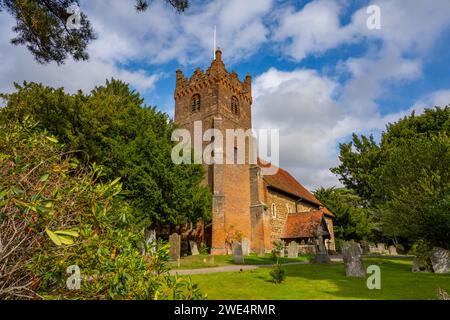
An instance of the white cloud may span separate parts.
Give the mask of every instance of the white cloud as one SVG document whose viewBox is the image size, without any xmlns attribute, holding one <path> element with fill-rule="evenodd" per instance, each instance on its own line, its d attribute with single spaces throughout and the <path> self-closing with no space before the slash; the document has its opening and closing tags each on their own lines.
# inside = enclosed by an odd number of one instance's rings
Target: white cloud
<svg viewBox="0 0 450 320">
<path fill-rule="evenodd" d="M 55 64 L 41 65 L 37 64 L 29 52 L 23 47 L 14 47 L 8 42 L 13 36 L 13 31 L 0 33 L 0 55 L 2 59 L 0 85 L 0 91 L 11 91 L 13 82 L 35 81 L 58 87 L 63 86 L 71 92 L 80 89 L 87 90 L 104 83 L 105 79 L 113 77 L 127 81 L 140 91 L 151 91 L 161 76 L 160 72 L 153 71 L 148 67 L 135 69 L 135 65 L 155 65 L 176 61 L 181 64 L 201 64 L 211 60 L 213 45 L 213 27 L 217 25 L 219 36 L 219 44 L 225 47 L 224 56 L 230 60 L 237 61 L 254 53 L 267 39 L 268 31 L 263 22 L 263 17 L 271 8 L 272 0 L 251 0 L 243 2 L 238 0 L 223 0 L 208 2 L 194 1 L 190 9 L 181 15 L 163 1 L 153 1 L 146 13 L 137 13 L 134 7 L 134 1 L 115 0 L 111 1 L 85 1 L 80 2 L 81 10 L 87 14 L 99 38 L 88 46 L 90 60 L 85 62 L 75 62 L 69 58 L 62 67 Z M 5 11 L 0 16 L 0 30 L 11 30 L 15 22 Z"/>
<path fill-rule="evenodd" d="M 444 90 L 446 89 L 442 90 L 439 90 L 431 93 L 421 99 L 415 103 L 411 109 L 411 111 L 414 110 L 419 113 L 423 111 L 426 108 L 441 107 L 450 106 L 450 89 Z"/>
<path fill-rule="evenodd" d="M 338 180 L 328 169 L 338 165 L 338 154 L 337 145 L 339 141 L 350 136 L 353 132 L 362 133 L 380 133 L 384 130 L 387 123 L 395 122 L 414 111 L 419 115 L 427 107 L 450 105 L 450 90 L 443 90 L 432 93 L 421 99 L 409 108 L 384 115 L 380 114 L 377 109 L 368 110 L 364 113 L 356 113 L 351 110 L 352 106 L 343 103 L 335 98 L 335 92 L 341 90 L 341 85 L 328 77 L 320 75 L 315 70 L 301 69 L 285 72 L 273 68 L 257 77 L 254 82 L 254 102 L 253 111 L 254 127 L 258 129 L 280 129 L 280 159 L 282 166 L 289 170 L 306 186 L 313 190 L 321 186 L 326 187 L 340 185 Z"/>
<path fill-rule="evenodd" d="M 408 51 L 410 54 L 427 51 L 450 23 L 448 16 L 450 9 L 450 2 L 446 0 L 435 0 L 431 2 L 420 0 L 399 1 L 393 0 L 381 0 L 372 2 L 381 8 L 381 30 L 369 30 L 366 23 L 369 15 L 366 11 L 368 7 L 364 6 L 352 15 L 351 20 L 348 24 L 343 25 L 340 18 L 349 2 L 337 0 L 313 0 L 297 11 L 293 6 L 288 6 L 278 12 L 275 16 L 276 26 L 274 33 L 273 40 L 282 42 L 281 49 L 284 53 L 299 61 L 312 54 L 321 54 L 345 44 L 354 43 L 364 40 L 382 40 L 384 47 L 394 47 L 403 52 Z"/>
<path fill-rule="evenodd" d="M 339 84 L 325 77 L 320 76 L 315 70 L 298 70 L 290 72 L 283 72 L 272 68 L 254 80 L 254 105 L 253 109 L 254 123 L 255 128 L 274 129 L 280 129 L 280 158 L 282 165 L 288 169 L 299 178 L 301 182 L 309 186 L 315 186 L 319 184 L 332 185 L 338 182 L 327 169 L 335 164 L 333 128 L 337 120 L 343 117 L 343 113 L 332 98 Z"/>
<path fill-rule="evenodd" d="M 94 54 L 89 61 L 83 61 L 77 62 L 69 58 L 64 65 L 58 66 L 54 63 L 43 65 L 37 63 L 25 47 L 11 45 L 9 41 L 14 36 L 11 30 L 10 32 L 4 32 L 0 34 L 0 58 L 3 62 L 0 66 L 0 92 L 8 92 L 13 89 L 13 82 L 21 83 L 25 80 L 28 81 L 41 82 L 47 85 L 66 88 L 70 92 L 74 92 L 80 89 L 86 91 L 92 90 L 94 86 L 104 84 L 106 79 L 112 78 L 121 79 L 130 83 L 136 88 L 142 91 L 152 90 L 161 75 L 157 74 L 148 74 L 146 70 L 141 69 L 130 71 L 124 68 L 118 67 L 114 62 L 109 59 L 104 59 L 100 58 Z M 10 30 L 14 24 L 13 19 L 2 13 L 0 20 L 0 30 Z"/>
<path fill-rule="evenodd" d="M 276 20 L 279 24 L 274 33 L 274 40 L 279 41 L 287 40 L 286 45 L 282 46 L 282 50 L 293 58 L 300 61 L 310 54 L 318 54 L 323 53 L 327 50 L 335 47 L 345 41 L 349 41 L 352 35 L 345 27 L 341 27 L 339 19 L 339 14 L 342 8 L 338 1 L 316 0 L 305 5 L 301 10 L 297 11 L 292 7 L 287 7 L 276 15 Z"/>
<path fill-rule="evenodd" d="M 337 179 L 328 170 L 337 164 L 337 143 L 352 133 L 380 133 L 388 122 L 395 122 L 415 109 L 419 114 L 426 107 L 449 104 L 450 92 L 445 90 L 433 93 L 411 106 L 386 114 L 381 114 L 377 99 L 382 98 L 391 85 L 418 79 L 422 76 L 423 63 L 438 38 L 449 26 L 450 1 L 438 0 L 431 2 L 419 0 L 403 1 L 383 0 L 374 2 L 382 8 L 382 30 L 369 30 L 366 25 L 368 15 L 364 7 L 355 12 L 347 25 L 342 25 L 340 18 L 348 2 L 335 0 L 314 0 L 298 10 L 289 5 L 275 14 L 276 27 L 273 33 L 273 40 L 277 41 L 280 52 L 299 62 L 310 55 L 319 55 L 345 44 L 366 44 L 368 49 L 364 56 L 346 58 L 337 65 L 334 71 L 338 80 L 343 74 L 348 79 L 342 83 L 311 70 L 299 69 L 287 73 L 272 68 L 255 79 L 255 97 L 254 115 L 256 125 L 281 129 L 281 163 L 289 169 L 304 183 L 313 189 L 321 185 L 328 186 L 338 184 Z"/>
<path fill-rule="evenodd" d="M 337 179 L 328 170 L 337 164 L 336 144 L 354 132 L 381 132 L 387 122 L 395 121 L 413 109 L 420 111 L 428 106 L 450 104 L 450 90 L 437 91 L 422 98 L 410 108 L 382 115 L 377 100 L 385 94 L 390 84 L 416 80 L 423 75 L 424 62 L 437 39 L 450 25 L 450 0 L 374 1 L 382 9 L 382 30 L 368 30 L 366 26 L 367 15 L 365 6 L 356 11 L 346 25 L 342 24 L 342 16 L 348 8 L 348 0 L 314 0 L 297 10 L 289 4 L 276 11 L 274 0 L 228 0 L 206 1 L 194 0 L 189 10 L 180 16 L 163 1 L 153 1 L 146 13 L 136 13 L 131 0 L 91 1 L 83 0 L 80 7 L 89 17 L 99 37 L 89 46 L 90 62 L 75 62 L 69 59 L 64 66 L 38 65 L 25 48 L 9 45 L 9 39 L 13 37 L 12 32 L 1 32 L 0 37 L 0 91 L 10 91 L 13 81 L 37 81 L 74 91 L 78 89 L 89 90 L 96 85 L 103 84 L 106 78 L 115 77 L 129 82 L 139 91 L 151 91 L 162 75 L 152 67 L 174 62 L 184 65 L 207 67 L 212 57 L 213 27 L 217 24 L 219 45 L 224 49 L 224 59 L 228 65 L 250 57 L 268 43 L 278 50 L 281 57 L 287 57 L 298 62 L 312 55 L 318 56 L 347 44 L 361 44 L 369 49 L 361 55 L 347 57 L 330 70 L 334 77 L 324 75 L 321 71 L 296 67 L 293 71 L 282 71 L 272 68 L 254 78 L 254 125 L 259 128 L 279 128 L 281 132 L 281 163 L 310 188 L 338 184 Z M 11 30 L 14 20 L 2 11 L 0 15 L 0 30 Z M 339 82 L 343 75 L 346 82 Z"/>
<path fill-rule="evenodd" d="M 99 57 L 112 59 L 120 61 L 130 59 L 145 61 L 152 64 L 160 64 L 174 60 L 181 64 L 195 64 L 210 60 L 213 54 L 213 31 L 216 24 L 218 33 L 218 43 L 225 48 L 224 57 L 234 61 L 247 57 L 258 50 L 261 45 L 267 40 L 268 31 L 263 22 L 263 17 L 270 11 L 272 0 L 220 0 L 216 1 L 193 1 L 189 9 L 180 15 L 163 1 L 153 1 L 145 13 L 136 13 L 132 1 L 84 1 L 83 5 L 100 37 L 93 49 L 94 54 Z"/>
</svg>

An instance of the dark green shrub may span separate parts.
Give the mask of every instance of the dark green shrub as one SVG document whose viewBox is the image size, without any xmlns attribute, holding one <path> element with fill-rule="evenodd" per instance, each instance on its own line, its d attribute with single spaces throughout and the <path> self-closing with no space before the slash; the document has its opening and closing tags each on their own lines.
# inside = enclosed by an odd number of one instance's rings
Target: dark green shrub
<svg viewBox="0 0 450 320">
<path fill-rule="evenodd" d="M 273 268 L 270 274 L 274 282 L 274 283 L 279 284 L 283 282 L 285 280 L 286 276 L 285 270 L 278 264 L 276 264 Z"/>
</svg>

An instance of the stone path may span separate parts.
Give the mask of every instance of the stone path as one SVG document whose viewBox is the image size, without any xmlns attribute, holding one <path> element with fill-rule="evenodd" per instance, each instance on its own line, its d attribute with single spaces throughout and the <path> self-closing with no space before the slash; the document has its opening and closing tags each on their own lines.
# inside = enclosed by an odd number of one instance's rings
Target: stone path
<svg viewBox="0 0 450 320">
<path fill-rule="evenodd" d="M 216 273 L 231 272 L 235 272 L 258 269 L 259 268 L 270 268 L 274 266 L 273 264 L 265 265 L 237 265 L 225 266 L 206 268 L 197 269 L 171 270 L 170 273 L 172 275 L 178 274 L 179 275 L 186 275 L 203 274 Z M 282 266 L 294 265 L 298 265 L 309 264 L 309 262 L 295 262 L 282 264 Z"/>
</svg>

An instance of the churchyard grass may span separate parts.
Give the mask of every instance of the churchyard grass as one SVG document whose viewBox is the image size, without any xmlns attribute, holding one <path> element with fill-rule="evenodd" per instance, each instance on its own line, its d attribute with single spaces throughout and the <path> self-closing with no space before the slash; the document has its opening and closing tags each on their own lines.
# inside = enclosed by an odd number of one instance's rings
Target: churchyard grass
<svg viewBox="0 0 450 320">
<path fill-rule="evenodd" d="M 234 265 L 232 255 L 220 255 L 214 256 L 214 262 L 204 262 L 204 258 L 212 257 L 207 255 L 199 255 L 195 256 L 190 256 L 181 258 L 179 268 L 175 262 L 171 262 L 171 269 L 192 269 L 207 268 Z M 245 257 L 245 265 L 269 265 L 277 263 L 272 256 L 273 255 L 268 254 L 262 257 L 253 254 Z M 310 256 L 300 256 L 296 259 L 284 258 L 280 258 L 280 263 L 305 262 L 310 260 Z"/>
<path fill-rule="evenodd" d="M 430 273 L 411 273 L 412 258 L 375 257 L 371 258 L 366 257 L 363 262 L 366 268 L 370 265 L 379 265 L 381 270 L 381 290 L 368 290 L 366 284 L 366 279 L 346 278 L 343 263 L 334 263 L 327 265 L 309 264 L 284 266 L 288 278 L 281 284 L 274 284 L 271 280 L 269 273 L 271 269 L 267 268 L 231 273 L 216 273 L 196 275 L 191 276 L 193 282 L 198 284 L 201 290 L 208 295 L 208 299 L 246 299 L 251 300 L 260 299 L 264 300 L 273 299 L 293 300 L 310 299 L 332 300 L 339 299 L 368 299 L 383 300 L 437 299 L 437 291 L 440 287 L 450 293 L 450 275 L 442 275 Z"/>
</svg>

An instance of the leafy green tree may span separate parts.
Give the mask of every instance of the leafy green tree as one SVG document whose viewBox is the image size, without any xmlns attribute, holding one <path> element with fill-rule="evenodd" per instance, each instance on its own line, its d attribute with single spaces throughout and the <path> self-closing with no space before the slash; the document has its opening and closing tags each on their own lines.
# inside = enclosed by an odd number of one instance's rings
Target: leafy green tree
<svg viewBox="0 0 450 320">
<path fill-rule="evenodd" d="M 143 256 L 138 246 L 143 240 L 143 231 L 121 194 L 121 184 L 119 179 L 112 181 L 100 181 L 101 167 L 95 166 L 84 167 L 68 152 L 63 149 L 54 136 L 40 130 L 34 121 L 23 119 L 22 124 L 15 122 L 0 125 L 0 268 L 0 299 L 194 299 L 203 298 L 197 287 L 189 280 L 171 276 L 168 271 L 168 245 L 160 245 L 152 256 Z M 80 276 L 79 290 L 71 290 L 67 285 L 68 276 L 67 269 L 71 266 L 79 266 Z M 68 281 L 75 286 L 78 281 Z"/>
<path fill-rule="evenodd" d="M 437 107 L 433 109 L 427 109 L 420 116 L 413 113 L 395 123 L 387 125 L 386 131 L 382 135 L 381 143 L 377 144 L 373 138 L 353 136 L 353 142 L 340 145 L 340 166 L 332 169 L 347 188 L 355 191 L 364 201 L 364 206 L 372 209 L 384 235 L 395 241 L 401 241 L 410 246 L 414 241 L 423 240 L 430 245 L 448 247 L 450 230 L 448 222 L 450 218 L 449 201 L 449 179 L 450 162 L 448 156 L 448 148 L 450 133 L 450 107 L 441 108 Z"/>
<path fill-rule="evenodd" d="M 165 113 L 159 112 L 154 108 L 145 106 L 139 94 L 129 89 L 128 85 L 120 81 L 111 80 L 104 86 L 96 87 L 88 96 L 80 92 L 73 95 L 66 94 L 63 89 L 56 89 L 33 83 L 26 83 L 22 86 L 16 85 L 17 92 L 1 96 L 6 100 L 7 106 L 0 115 L 4 122 L 31 116 L 38 121 L 41 128 L 48 130 L 66 145 L 66 150 L 75 150 L 79 159 L 85 162 L 97 163 L 104 166 L 105 179 L 113 180 L 121 176 L 124 187 L 124 191 L 132 206 L 137 217 L 149 226 L 160 227 L 167 224 L 182 224 L 201 220 L 210 221 L 211 199 L 210 190 L 201 184 L 204 176 L 203 166 L 197 165 L 174 165 L 171 160 L 171 151 L 174 144 L 170 139 L 175 126 Z"/>
<path fill-rule="evenodd" d="M 75 13 L 67 9 L 73 4 L 79 4 L 79 0 L 0 0 L 0 11 L 3 9 L 10 13 L 16 20 L 16 25 L 12 30 L 18 35 L 10 41 L 15 45 L 25 45 L 39 63 L 44 64 L 54 61 L 58 64 L 64 63 L 68 56 L 72 56 L 76 60 L 87 60 L 89 57 L 86 49 L 89 43 L 96 39 L 96 36 L 90 22 L 85 14 L 81 10 L 79 13 L 79 26 L 72 28 L 68 27 L 67 21 Z M 169 4 L 175 8 L 178 12 L 182 12 L 187 9 L 189 4 L 187 0 L 164 0 Z M 148 1 L 144 0 L 136 0 L 135 8 L 139 11 L 145 11 L 148 7 Z"/>
<path fill-rule="evenodd" d="M 381 160 L 381 150 L 372 136 L 368 137 L 362 136 L 361 138 L 354 134 L 353 135 L 353 141 L 349 143 L 340 144 L 340 154 L 339 159 L 342 163 L 337 167 L 330 170 L 339 176 L 341 182 L 347 187 L 356 191 L 358 195 L 367 201 L 371 200 L 374 192 L 373 187 L 373 183 L 376 178 L 374 175 L 374 170 L 376 170 L 380 164 Z"/>
<path fill-rule="evenodd" d="M 366 201 L 368 205 L 375 205 L 380 203 L 384 203 L 385 195 L 383 188 L 379 188 L 376 184 L 378 180 L 378 171 L 384 164 L 389 154 L 389 150 L 406 141 L 414 140 L 418 137 L 431 137 L 443 132 L 450 136 L 450 107 L 441 108 L 437 107 L 434 109 L 426 109 L 423 114 L 418 116 L 413 113 L 397 122 L 386 126 L 386 131 L 382 135 L 381 143 L 378 145 L 372 136 L 368 137 L 364 136 L 359 137 L 353 133 L 353 141 L 349 143 L 340 144 L 340 152 L 339 159 L 341 163 L 338 167 L 332 168 L 331 171 L 337 175 L 342 183 L 348 188 L 354 190 Z"/>
<path fill-rule="evenodd" d="M 384 203 L 380 205 L 382 229 L 384 233 L 392 238 L 404 238 L 409 240 L 410 244 L 419 240 L 424 240 L 433 246 L 440 246 L 449 249 L 450 239 L 450 136 L 442 134 L 428 138 L 424 136 L 407 141 L 390 150 L 384 165 L 378 171 L 379 175 L 378 188 L 382 189 L 386 196 Z"/>
<path fill-rule="evenodd" d="M 374 236 L 374 232 L 376 229 L 376 225 L 373 220 L 372 212 L 367 208 L 364 207 L 364 201 L 353 190 L 344 188 L 321 188 L 315 191 L 315 195 L 326 207 L 332 211 L 335 216 L 334 223 L 334 228 L 335 238 L 346 241 L 355 240 L 371 240 Z"/>
</svg>

